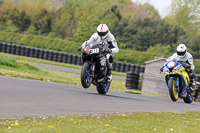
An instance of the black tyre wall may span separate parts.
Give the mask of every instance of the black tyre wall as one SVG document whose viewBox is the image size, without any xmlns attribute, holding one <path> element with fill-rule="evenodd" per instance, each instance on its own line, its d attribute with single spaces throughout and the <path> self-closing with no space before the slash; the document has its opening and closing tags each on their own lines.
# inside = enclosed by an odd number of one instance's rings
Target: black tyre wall
<svg viewBox="0 0 200 133">
<path fill-rule="evenodd" d="M 30 47 L 21 45 L 11 44 L 10 43 L 0 42 L 0 52 L 12 54 L 17 55 L 30 57 L 42 59 L 59 62 L 67 63 L 77 65 L 82 65 L 82 57 L 79 55 L 77 55 L 65 53 L 54 51 L 37 48 Z M 140 72 L 144 72 L 145 68 L 146 67 L 134 64 L 133 64 L 121 62 L 118 61 L 113 63 L 113 71 L 122 72 L 127 72 L 131 71 L 139 74 Z"/>
<path fill-rule="evenodd" d="M 125 87 L 129 89 L 138 89 L 139 82 L 139 78 L 140 78 L 139 74 L 138 74 L 134 72 L 127 72 L 126 81 Z"/>
</svg>

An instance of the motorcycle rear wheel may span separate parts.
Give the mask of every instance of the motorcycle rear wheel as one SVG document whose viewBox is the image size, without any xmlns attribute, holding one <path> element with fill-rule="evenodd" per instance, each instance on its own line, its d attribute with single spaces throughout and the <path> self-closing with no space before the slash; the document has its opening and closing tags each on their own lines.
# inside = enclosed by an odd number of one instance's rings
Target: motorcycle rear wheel
<svg viewBox="0 0 200 133">
<path fill-rule="evenodd" d="M 96 88 L 97 88 L 97 92 L 100 94 L 104 94 L 103 95 L 107 93 L 109 90 L 110 86 L 110 82 L 108 83 L 99 83 Z"/>
<path fill-rule="evenodd" d="M 184 102 L 189 104 L 192 103 L 193 99 L 193 96 L 189 93 L 188 92 L 186 98 L 183 98 Z"/>
<path fill-rule="evenodd" d="M 81 83 L 84 88 L 89 88 L 92 82 L 92 79 L 89 79 L 88 75 L 89 77 L 89 70 L 91 66 L 89 63 L 84 63 L 82 67 L 81 74 Z"/>
<path fill-rule="evenodd" d="M 176 81 L 172 78 L 170 78 L 169 83 L 168 87 L 169 85 L 169 92 L 171 100 L 175 102 L 176 101 L 178 100 L 178 94 L 179 92 L 176 86 Z"/>
</svg>

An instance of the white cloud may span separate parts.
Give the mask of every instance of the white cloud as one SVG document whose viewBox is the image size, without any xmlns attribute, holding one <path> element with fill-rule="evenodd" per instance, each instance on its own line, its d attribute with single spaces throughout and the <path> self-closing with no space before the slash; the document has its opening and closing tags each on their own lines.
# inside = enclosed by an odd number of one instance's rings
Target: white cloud
<svg viewBox="0 0 200 133">
<path fill-rule="evenodd" d="M 141 3 L 139 4 L 149 3 L 155 7 L 155 9 L 157 9 L 159 13 L 162 17 L 164 17 L 168 15 L 170 10 L 170 6 L 172 2 L 172 0 L 131 0 L 134 2 Z"/>
</svg>

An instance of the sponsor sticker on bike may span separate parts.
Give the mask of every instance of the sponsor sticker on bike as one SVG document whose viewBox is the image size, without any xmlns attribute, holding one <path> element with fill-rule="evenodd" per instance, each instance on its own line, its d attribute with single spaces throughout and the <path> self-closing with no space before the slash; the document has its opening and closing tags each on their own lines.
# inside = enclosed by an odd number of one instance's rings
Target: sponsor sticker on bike
<svg viewBox="0 0 200 133">
<path fill-rule="evenodd" d="M 99 48 L 94 48 L 96 49 L 91 49 L 90 53 L 92 54 L 99 53 Z"/>
<path fill-rule="evenodd" d="M 175 62 L 173 61 L 171 61 L 167 64 L 168 68 L 173 68 L 175 66 Z"/>
</svg>

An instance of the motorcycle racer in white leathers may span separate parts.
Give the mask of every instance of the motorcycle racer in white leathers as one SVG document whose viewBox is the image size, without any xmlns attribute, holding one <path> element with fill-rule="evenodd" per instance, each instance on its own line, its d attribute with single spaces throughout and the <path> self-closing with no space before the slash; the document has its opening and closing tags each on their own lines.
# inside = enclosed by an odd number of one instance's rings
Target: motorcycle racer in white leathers
<svg viewBox="0 0 200 133">
<path fill-rule="evenodd" d="M 118 53 L 119 51 L 119 47 L 118 49 L 117 43 L 114 36 L 113 35 L 109 30 L 108 26 L 105 24 L 100 24 L 97 28 L 97 32 L 92 35 L 89 40 L 83 43 L 82 46 L 83 47 L 87 44 L 98 45 L 96 44 L 101 45 L 102 45 L 103 49 L 104 52 L 107 53 L 106 57 L 107 59 L 108 69 L 107 78 L 108 76 L 108 81 L 109 83 L 112 79 L 112 67 L 114 54 Z"/>
<path fill-rule="evenodd" d="M 196 85 L 195 84 L 195 76 L 194 71 L 195 67 L 193 63 L 193 57 L 188 51 L 187 53 L 187 49 L 185 45 L 186 44 L 179 44 L 177 48 L 177 52 L 172 55 L 172 56 L 167 59 L 167 61 L 172 60 L 174 60 L 180 63 L 183 63 L 183 67 L 185 67 L 186 68 L 188 73 L 190 77 L 192 86 Z M 163 68 L 163 66 L 161 69 L 162 72 Z"/>
</svg>

